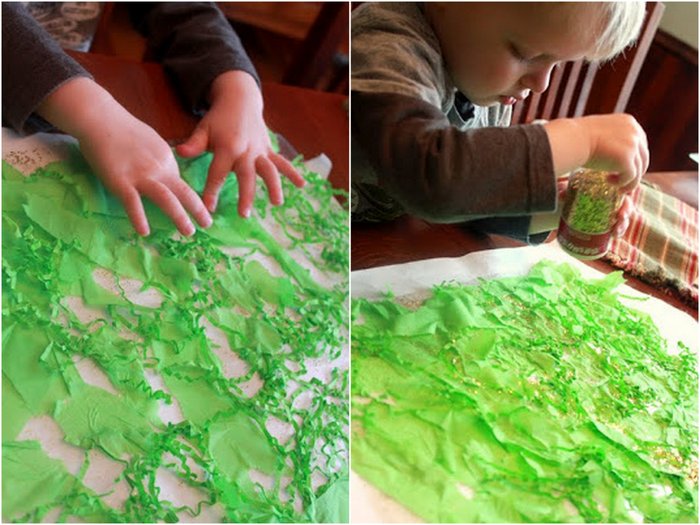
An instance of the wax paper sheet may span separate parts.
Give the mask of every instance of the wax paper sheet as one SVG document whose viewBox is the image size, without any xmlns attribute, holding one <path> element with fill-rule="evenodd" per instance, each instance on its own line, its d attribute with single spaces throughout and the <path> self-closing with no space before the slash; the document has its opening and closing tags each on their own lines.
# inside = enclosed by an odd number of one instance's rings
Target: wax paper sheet
<svg viewBox="0 0 700 525">
<path fill-rule="evenodd" d="M 428 261 L 353 273 L 352 441 L 353 476 L 353 521 L 514 522 L 697 522 L 697 324 L 689 316 L 622 286 L 620 274 L 604 276 L 546 246 L 473 254 L 465 258 Z"/>
<path fill-rule="evenodd" d="M 4 520 L 30 521 L 81 520 L 104 522 L 206 521 L 273 522 L 347 522 L 348 395 L 347 390 L 347 211 L 337 204 L 330 184 L 295 160 L 309 182 L 301 191 L 284 182 L 285 205 L 272 208 L 261 189 L 250 221 L 237 217 L 237 189 L 234 176 L 225 184 L 213 227 L 182 238 L 160 211 L 146 203 L 152 234 L 140 239 L 134 232 L 121 206 L 96 180 L 71 139 L 43 135 L 22 141 L 3 142 L 3 424 L 2 511 Z M 183 177 L 201 192 L 211 156 L 179 161 Z"/>
</svg>

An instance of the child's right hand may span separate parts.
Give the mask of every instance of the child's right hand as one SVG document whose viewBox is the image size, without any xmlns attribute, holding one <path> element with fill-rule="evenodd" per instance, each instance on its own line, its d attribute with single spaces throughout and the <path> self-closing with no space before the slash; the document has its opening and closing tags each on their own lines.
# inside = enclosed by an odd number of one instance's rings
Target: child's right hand
<svg viewBox="0 0 700 525">
<path fill-rule="evenodd" d="M 48 96 L 40 105 L 37 112 L 56 127 L 76 137 L 86 159 L 109 190 L 121 200 L 132 223 L 139 235 L 148 235 L 150 230 L 141 200 L 142 196 L 149 198 L 169 216 L 182 234 L 191 235 L 195 230 L 187 212 L 193 216 L 201 226 L 208 227 L 212 222 L 211 217 L 200 198 L 179 175 L 179 170 L 171 149 L 153 129 L 133 116 L 102 88 L 89 78 L 74 78 L 65 83 Z"/>
<path fill-rule="evenodd" d="M 588 116 L 570 119 L 559 119 L 548 122 L 544 126 L 549 138 L 555 172 L 558 176 L 582 166 L 618 173 L 615 182 L 621 186 L 622 193 L 629 193 L 636 187 L 649 165 L 649 155 L 646 134 L 634 117 L 626 114 L 609 114 Z"/>
<path fill-rule="evenodd" d="M 636 187 L 649 165 L 649 154 L 646 134 L 635 118 L 627 114 L 613 114 L 580 117 L 581 124 L 588 129 L 591 150 L 586 167 L 619 173 L 616 182 L 620 186 L 623 193 L 629 193 Z"/>
</svg>

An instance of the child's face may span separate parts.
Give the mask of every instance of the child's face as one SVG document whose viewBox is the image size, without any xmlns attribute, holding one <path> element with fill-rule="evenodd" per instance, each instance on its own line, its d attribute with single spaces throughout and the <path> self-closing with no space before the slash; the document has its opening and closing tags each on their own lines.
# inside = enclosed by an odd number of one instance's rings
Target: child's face
<svg viewBox="0 0 700 525">
<path fill-rule="evenodd" d="M 545 6 L 539 3 L 471 3 L 425 2 L 426 15 L 438 37 L 447 68 L 457 87 L 475 104 L 485 106 L 498 103 L 511 104 L 528 96 L 531 91 L 542 92 L 548 87 L 551 72 L 558 63 L 583 58 L 594 45 L 596 32 L 594 12 L 589 5 L 581 4 L 574 10 L 552 4 Z"/>
</svg>

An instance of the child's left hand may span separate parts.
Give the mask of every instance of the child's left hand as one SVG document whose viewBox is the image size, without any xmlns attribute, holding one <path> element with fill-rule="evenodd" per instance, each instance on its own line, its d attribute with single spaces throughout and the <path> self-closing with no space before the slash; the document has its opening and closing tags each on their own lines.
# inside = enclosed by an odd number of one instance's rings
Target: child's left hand
<svg viewBox="0 0 700 525">
<path fill-rule="evenodd" d="M 214 155 L 209 170 L 206 184 L 203 194 L 203 201 L 210 213 L 215 211 L 220 191 L 230 172 L 235 171 L 239 186 L 238 214 L 243 217 L 248 218 L 254 200 L 257 174 L 265 181 L 271 203 L 276 206 L 284 202 L 279 174 L 283 173 L 296 187 L 302 187 L 306 182 L 288 160 L 273 151 L 263 116 L 263 100 L 257 84 L 251 75 L 242 71 L 229 71 L 220 75 L 213 81 L 210 92 L 211 107 L 187 141 L 176 148 L 177 153 L 184 157 L 194 157 L 211 150 Z"/>
</svg>

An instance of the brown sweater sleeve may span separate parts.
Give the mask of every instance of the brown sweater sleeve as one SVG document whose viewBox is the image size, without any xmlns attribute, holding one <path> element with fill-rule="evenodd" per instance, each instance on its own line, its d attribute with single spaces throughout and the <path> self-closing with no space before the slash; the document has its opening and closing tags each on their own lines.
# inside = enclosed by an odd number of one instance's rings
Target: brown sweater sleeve
<svg viewBox="0 0 700 525">
<path fill-rule="evenodd" d="M 51 36 L 36 22 L 20 2 L 2 2 L 2 117 L 3 123 L 22 133 L 51 129 L 53 127 L 34 112 L 43 99 L 68 80 L 75 77 L 82 76 L 91 78 L 90 74 L 64 52 Z"/>
<path fill-rule="evenodd" d="M 410 213 L 434 222 L 459 222 L 485 217 L 515 216 L 556 210 L 556 184 L 549 144 L 545 130 L 538 124 L 505 128 L 484 128 L 462 131 L 451 125 L 443 113 L 432 105 L 411 97 L 393 94 L 352 92 L 352 131 L 377 173 L 380 185 Z"/>
<path fill-rule="evenodd" d="M 260 84 L 257 73 L 239 38 L 223 14 L 213 2 L 128 2 L 130 18 L 139 31 L 148 38 L 148 49 L 150 57 L 161 62 L 168 73 L 173 77 L 176 87 L 183 96 L 190 109 L 199 112 L 208 107 L 207 98 L 210 85 L 215 78 L 226 71 L 235 70 L 246 71 Z"/>
</svg>

